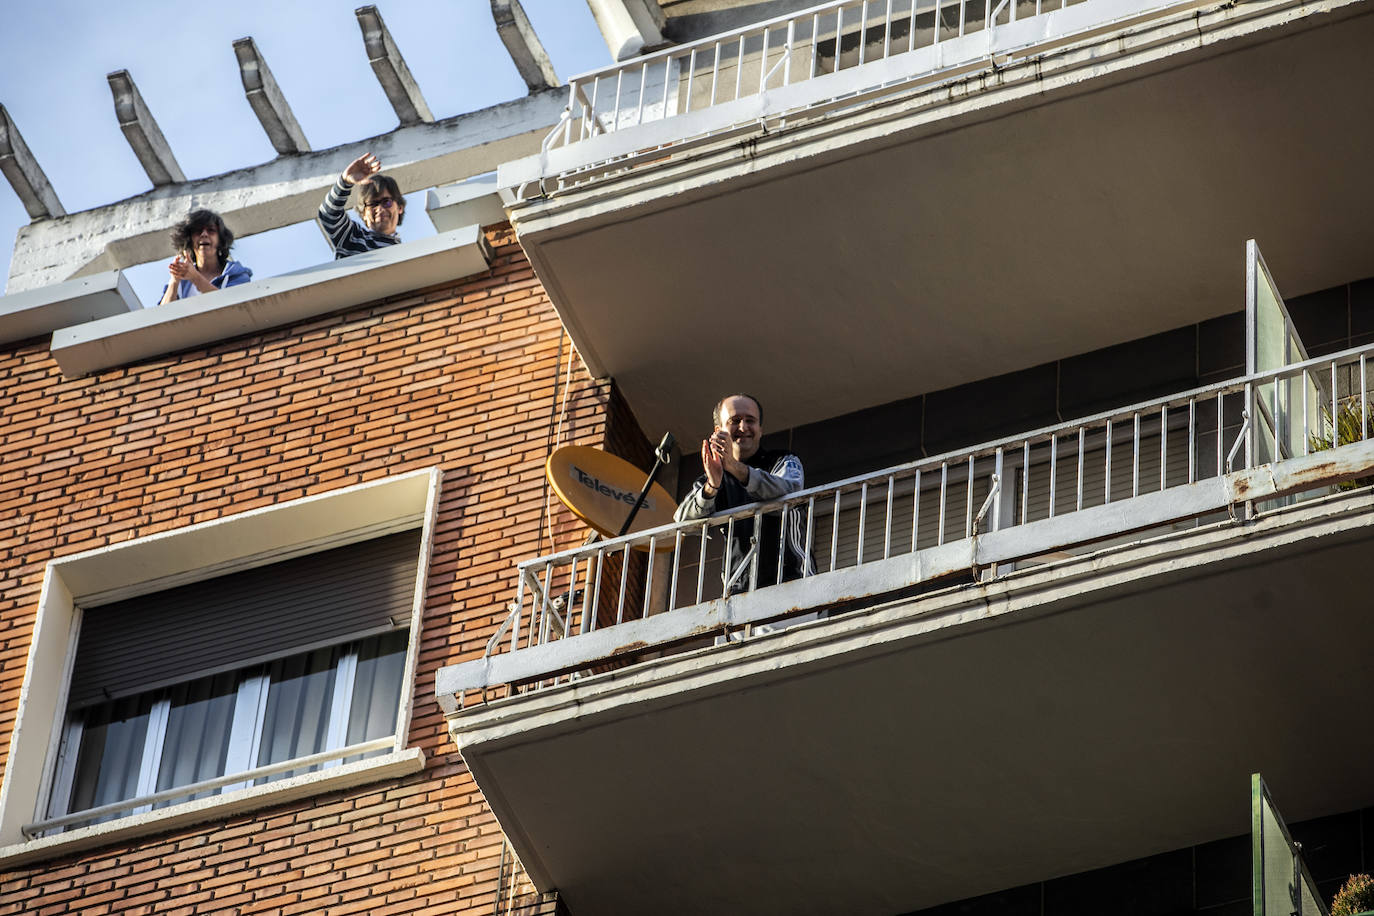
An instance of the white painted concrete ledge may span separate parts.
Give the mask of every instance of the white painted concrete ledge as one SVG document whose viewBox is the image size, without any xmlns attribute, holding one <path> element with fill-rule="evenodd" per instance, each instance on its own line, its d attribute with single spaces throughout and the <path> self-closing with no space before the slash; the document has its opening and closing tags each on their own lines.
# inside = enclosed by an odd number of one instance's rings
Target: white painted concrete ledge
<svg viewBox="0 0 1374 916">
<path fill-rule="evenodd" d="M 65 377 L 74 377 L 323 315 L 393 295 L 468 277 L 488 270 L 491 252 L 479 227 L 471 225 L 423 239 L 191 298 L 54 330 L 51 351 Z"/>
<path fill-rule="evenodd" d="M 42 336 L 64 327 L 136 311 L 142 307 L 122 271 L 114 270 L 66 281 L 41 288 L 0 297 L 0 345 Z"/>
<path fill-rule="evenodd" d="M 432 189 L 428 192 L 426 209 L 429 217 L 438 232 L 443 232 L 474 224 L 484 227 L 509 220 L 505 210 L 506 198 L 497 187 L 496 173 L 492 172 L 463 182 Z"/>
<path fill-rule="evenodd" d="M 421 771 L 425 764 L 423 750 L 410 748 L 381 756 L 215 796 L 195 800 L 156 810 L 0 848 L 0 867 L 8 868 L 69 854 L 206 821 L 227 818 L 234 815 L 315 795 L 378 781 L 400 778 Z"/>
</svg>

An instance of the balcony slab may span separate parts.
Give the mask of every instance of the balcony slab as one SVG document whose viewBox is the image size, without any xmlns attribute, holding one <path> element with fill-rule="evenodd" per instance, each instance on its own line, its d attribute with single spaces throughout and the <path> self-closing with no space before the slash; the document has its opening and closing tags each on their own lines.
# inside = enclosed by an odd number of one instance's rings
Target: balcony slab
<svg viewBox="0 0 1374 916">
<path fill-rule="evenodd" d="M 1298 820 L 1369 805 L 1374 798 L 1365 770 L 1374 735 L 1348 726 L 1361 718 L 1374 681 L 1361 566 L 1374 530 L 1374 497 L 1366 490 L 1309 501 L 1261 517 L 1181 532 L 792 628 L 780 633 L 657 660 L 451 714 L 449 730 L 536 885 L 557 888 L 574 912 L 631 912 L 648 900 L 665 912 L 902 913 L 1236 834 L 1248 830 L 1248 773 L 1259 771 L 1284 788 L 1285 815 Z"/>
<path fill-rule="evenodd" d="M 1324 0 L 1317 3 L 1263 2 L 1202 8 L 885 98 L 868 100 L 802 123 L 758 125 L 676 155 L 667 147 L 655 158 L 514 206 L 510 212 L 524 247 L 584 358 L 595 373 L 615 377 L 645 429 L 671 429 L 681 442 L 700 438 L 700 403 L 718 395 L 702 378 L 758 394 L 774 428 L 790 427 L 1048 362 L 1202 321 L 1241 308 L 1244 241 L 1258 238 L 1283 293 L 1292 296 L 1374 274 L 1374 192 L 1361 151 L 1374 145 L 1374 122 L 1361 117 L 1372 82 L 1362 58 L 1374 41 L 1374 3 Z"/>
</svg>

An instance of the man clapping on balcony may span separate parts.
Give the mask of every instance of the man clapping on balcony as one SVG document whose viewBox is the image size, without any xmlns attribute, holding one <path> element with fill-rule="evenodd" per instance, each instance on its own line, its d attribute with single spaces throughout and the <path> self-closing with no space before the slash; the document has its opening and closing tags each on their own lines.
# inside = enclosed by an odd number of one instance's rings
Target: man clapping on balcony
<svg viewBox="0 0 1374 916">
<path fill-rule="evenodd" d="M 760 449 L 762 408 L 757 399 L 744 393 L 722 397 L 713 410 L 713 432 L 701 445 L 701 456 L 704 472 L 681 503 L 674 517 L 679 521 L 699 519 L 751 503 L 778 499 L 805 486 L 801 459 L 788 451 Z M 805 546 L 804 512 L 790 509 L 785 513 L 786 547 L 782 558 L 783 582 L 814 573 L 814 566 Z M 757 545 L 758 585 L 770 585 L 777 581 L 780 530 L 785 526 L 779 512 L 764 513 Z M 735 520 L 731 567 L 735 570 L 748 553 L 754 533 L 753 518 Z M 747 574 L 736 579 L 734 590 L 741 590 L 748 582 Z"/>
</svg>

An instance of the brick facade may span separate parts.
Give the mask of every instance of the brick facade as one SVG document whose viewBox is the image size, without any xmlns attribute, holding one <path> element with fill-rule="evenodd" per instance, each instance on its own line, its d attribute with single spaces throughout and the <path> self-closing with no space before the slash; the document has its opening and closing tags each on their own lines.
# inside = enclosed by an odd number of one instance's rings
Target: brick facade
<svg viewBox="0 0 1374 916">
<path fill-rule="evenodd" d="M 513 868 L 500 831 L 449 739 L 433 693 L 437 668 L 479 655 L 512 595 L 516 561 L 581 541 L 584 530 L 545 489 L 542 469 L 553 440 L 607 446 L 642 464 L 650 449 L 612 385 L 590 380 L 509 228 L 489 232 L 495 255 L 490 273 L 273 331 L 78 379 L 63 379 L 43 338 L 0 351 L 0 686 L 0 768 L 5 766 L 45 565 L 50 559 L 430 466 L 445 472 L 430 564 L 409 744 L 424 749 L 427 767 L 414 777 L 334 793 L 0 873 L 0 913 L 491 913 L 500 871 L 508 885 Z"/>
</svg>

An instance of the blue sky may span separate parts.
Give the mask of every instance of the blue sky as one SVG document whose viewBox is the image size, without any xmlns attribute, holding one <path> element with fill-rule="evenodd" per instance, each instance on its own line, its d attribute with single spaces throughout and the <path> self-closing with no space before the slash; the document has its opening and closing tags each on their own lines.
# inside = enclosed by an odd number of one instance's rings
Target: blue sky
<svg viewBox="0 0 1374 916">
<path fill-rule="evenodd" d="M 354 11 L 360 0 L 235 0 L 198 7 L 161 0 L 24 0 L 6 4 L 4 27 L 0 31 L 0 98 L 69 213 L 110 204 L 149 190 L 152 186 L 117 126 L 106 73 L 128 69 L 188 178 L 205 177 L 271 160 L 276 155 L 245 98 L 232 47 L 233 39 L 252 36 L 285 94 L 312 148 L 318 150 L 387 132 L 398 122 L 369 66 Z M 436 118 L 477 110 L 525 95 L 525 88 L 495 30 L 488 0 L 375 0 Z M 583 0 L 522 0 L 562 80 L 610 62 L 609 53 Z M 318 228 L 308 223 L 242 239 L 234 253 L 260 276 L 270 276 L 331 257 Z M 29 218 L 7 181 L 0 180 L 0 278 L 7 278 L 15 235 Z M 158 262 L 126 271 L 145 306 L 154 302 L 166 278 L 165 264 Z M 422 192 L 411 196 L 402 237 L 412 239 L 432 234 Z"/>
</svg>

